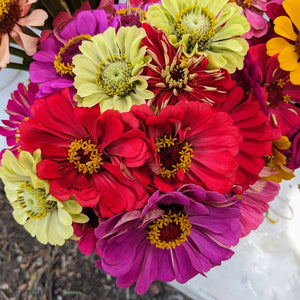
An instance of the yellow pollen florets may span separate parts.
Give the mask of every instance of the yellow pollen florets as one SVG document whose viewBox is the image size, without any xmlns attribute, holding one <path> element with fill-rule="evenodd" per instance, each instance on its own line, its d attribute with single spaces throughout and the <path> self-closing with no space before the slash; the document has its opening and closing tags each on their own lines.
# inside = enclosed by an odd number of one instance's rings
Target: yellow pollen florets
<svg viewBox="0 0 300 300">
<path fill-rule="evenodd" d="M 74 37 L 68 41 L 68 43 L 62 47 L 61 48 L 57 56 L 55 56 L 55 61 L 53 62 L 56 72 L 62 76 L 64 75 L 68 75 L 73 76 L 73 68 L 74 68 L 73 64 L 68 63 L 70 62 L 64 63 L 62 60 L 62 56 L 70 46 L 74 45 L 77 42 L 85 40 L 91 40 L 91 36 L 87 34 L 85 35 L 81 35 Z"/>
<path fill-rule="evenodd" d="M 194 156 L 190 153 L 193 151 L 191 144 L 186 141 L 184 142 L 176 142 L 178 138 L 173 138 L 170 136 L 168 137 L 167 135 L 162 138 L 156 138 L 155 144 L 158 154 L 160 154 L 161 162 L 160 167 L 160 176 L 170 178 L 175 177 L 178 171 L 181 170 L 185 173 L 189 170 L 191 162 L 191 158 Z M 166 154 L 162 152 L 169 150 L 179 157 L 178 161 L 173 163 L 172 165 L 164 165 L 164 164 L 168 158 L 165 159 L 164 157 Z M 171 147 L 173 149 L 166 149 Z"/>
<path fill-rule="evenodd" d="M 87 140 L 79 139 L 81 140 L 76 140 L 71 143 L 69 147 L 68 154 L 68 159 L 70 163 L 73 163 L 78 170 L 80 172 L 92 174 L 99 171 L 100 168 L 103 163 L 102 158 L 102 153 L 99 153 L 97 147 L 91 140 Z"/>
<path fill-rule="evenodd" d="M 27 181 L 20 185 L 16 193 L 17 195 L 17 201 L 18 205 L 22 208 L 27 216 L 32 219 L 41 219 L 45 217 L 49 211 L 55 209 L 57 205 L 55 201 L 48 201 L 46 198 L 46 194 L 44 190 L 40 189 L 36 189 Z"/>
<path fill-rule="evenodd" d="M 182 212 L 174 212 L 170 209 L 168 213 L 163 214 L 162 216 L 151 223 L 148 227 L 148 234 L 147 238 L 149 239 L 151 244 L 156 246 L 156 248 L 167 249 L 174 248 L 181 245 L 186 239 L 190 234 L 191 229 L 192 225 L 190 223 L 186 214 Z M 176 238 L 172 239 L 167 239 L 169 225 L 175 227 L 178 234 Z M 163 233 L 164 230 L 167 230 L 167 234 Z"/>
</svg>

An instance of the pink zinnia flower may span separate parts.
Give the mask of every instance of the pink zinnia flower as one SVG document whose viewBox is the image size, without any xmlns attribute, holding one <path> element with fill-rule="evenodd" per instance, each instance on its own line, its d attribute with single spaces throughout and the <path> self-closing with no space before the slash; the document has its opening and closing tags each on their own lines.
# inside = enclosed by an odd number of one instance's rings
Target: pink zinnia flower
<svg viewBox="0 0 300 300">
<path fill-rule="evenodd" d="M 293 170 L 300 168 L 300 123 L 296 126 L 289 132 L 288 137 L 291 143 L 291 147 L 286 151 L 284 151 L 284 153 L 287 157 L 287 167 Z"/>
<path fill-rule="evenodd" d="M 228 92 L 234 85 L 229 73 L 226 69 L 216 70 L 207 70 L 208 60 L 203 56 L 194 56 L 188 59 L 184 58 L 183 53 L 183 45 L 177 49 L 171 45 L 167 34 L 163 31 L 155 28 L 148 24 L 144 23 L 143 27 L 148 35 L 142 41 L 142 45 L 146 46 L 146 53 L 151 56 L 152 60 L 144 67 L 142 75 L 147 76 L 148 88 L 155 94 L 154 98 L 148 101 L 148 105 L 153 105 L 160 109 L 169 104 L 173 105 L 179 101 L 199 101 L 211 103 L 220 102 L 224 101 Z"/>
<path fill-rule="evenodd" d="M 136 117 L 140 119 L 148 136 L 154 143 L 157 151 L 156 160 L 150 167 L 152 171 L 152 180 L 154 185 L 161 191 L 171 191 L 185 183 L 190 183 L 202 185 L 208 189 L 223 193 L 229 192 L 235 180 L 235 173 L 238 166 L 235 157 L 239 150 L 239 144 L 241 140 L 238 128 L 232 125 L 232 120 L 227 113 L 221 112 L 214 112 L 212 108 L 208 103 L 179 101 L 176 105 L 166 107 L 156 116 L 147 105 L 137 106 L 133 106 L 132 111 Z M 143 177 L 151 178 L 151 174 L 148 174 Z M 145 166 L 141 171 L 145 173 Z"/>
<path fill-rule="evenodd" d="M 31 81 L 40 84 L 40 90 L 38 93 L 38 97 L 43 97 L 55 92 L 57 92 L 64 88 L 73 86 L 74 79 L 72 59 L 77 54 L 81 53 L 79 47 L 83 40 L 89 40 L 93 36 L 99 33 L 103 33 L 109 26 L 118 27 L 118 22 L 117 18 L 113 18 L 108 21 L 106 12 L 103 10 L 95 10 L 93 11 L 86 10 L 79 12 L 75 19 L 73 19 L 61 29 L 53 32 L 54 35 L 49 37 L 40 44 L 40 50 L 33 56 L 34 60 L 30 65 L 29 72 Z"/>
<path fill-rule="evenodd" d="M 145 293 L 154 280 L 171 281 L 175 279 L 180 283 L 184 283 L 199 273 L 203 275 L 213 267 L 230 258 L 234 252 L 228 248 L 238 243 L 241 230 L 239 222 L 239 203 L 234 197 L 227 199 L 222 195 L 215 192 L 206 191 L 201 187 L 194 185 L 186 185 L 173 192 L 163 194 L 158 191 L 153 194 L 143 210 L 134 210 L 130 212 L 120 214 L 101 223 L 94 233 L 99 239 L 96 245 L 101 259 L 94 264 L 113 276 L 117 277 L 117 287 L 126 288 L 136 282 L 135 291 L 139 294 Z"/>
<path fill-rule="evenodd" d="M 30 106 L 32 105 L 36 98 L 35 96 L 39 89 L 37 84 L 31 83 L 26 87 L 23 83 L 19 83 L 16 90 L 11 94 L 11 98 L 8 102 L 6 112 L 9 116 L 9 120 L 1 120 L 4 126 L 0 126 L 0 134 L 6 137 L 7 144 L 8 148 L 2 150 L 0 155 L 1 157 L 5 150 L 8 149 L 11 151 L 17 156 L 21 148 L 19 141 L 19 125 L 23 120 L 32 116 L 32 114 L 30 111 Z"/>
<path fill-rule="evenodd" d="M 273 128 L 271 137 L 272 141 L 278 139 L 283 135 L 287 135 L 290 130 L 298 124 L 300 123 L 300 109 L 295 106 L 294 103 L 300 104 L 300 87 L 292 84 L 289 77 L 289 72 L 280 69 L 277 57 L 277 55 L 270 57 L 266 54 L 266 48 L 265 44 L 255 45 L 249 48 L 252 56 L 258 63 L 259 70 L 261 75 L 261 83 L 264 100 L 268 106 L 268 120 L 272 127 Z"/>
<path fill-rule="evenodd" d="M 132 179 L 125 177 L 121 170 L 122 165 L 133 168 L 142 166 L 148 159 L 152 161 L 152 149 L 144 133 L 138 129 L 138 122 L 131 113 L 119 113 L 118 111 L 108 110 L 101 114 L 98 105 L 90 108 L 74 107 L 71 102 L 68 90 L 64 89 L 61 93 L 52 94 L 45 98 L 37 99 L 30 109 L 34 116 L 20 125 L 20 142 L 23 150 L 34 152 L 38 147 L 41 151 L 43 160 L 37 166 L 37 174 L 41 178 L 49 181 L 51 194 L 63 202 L 74 194 L 77 201 L 81 206 L 90 207 L 98 206 L 103 217 L 109 217 L 117 213 L 143 207 L 149 196 L 143 185 Z"/>
<path fill-rule="evenodd" d="M 26 34 L 22 31 L 22 27 L 31 26 L 42 26 L 48 17 L 47 13 L 41 9 L 37 9 L 33 11 L 27 16 L 32 4 L 38 1 L 36 0 L 1 0 L 0 7 L 0 68 L 4 68 L 10 63 L 9 42 L 9 36 L 19 45 L 24 49 L 27 55 L 31 56 L 35 53 L 37 48 L 38 38 Z"/>
<path fill-rule="evenodd" d="M 245 38 L 250 39 L 253 37 L 261 37 L 266 34 L 269 28 L 269 24 L 268 22 L 263 16 L 266 9 L 266 4 L 269 0 L 231 0 L 228 2 L 233 2 L 242 7 L 243 11 L 242 13 L 247 19 L 251 27 L 249 31 L 244 36 Z"/>
<path fill-rule="evenodd" d="M 270 181 L 260 178 L 255 184 L 250 186 L 241 196 L 242 201 L 240 206 L 241 212 L 240 220 L 242 229 L 241 237 L 248 235 L 251 231 L 257 229 L 259 225 L 263 222 L 264 218 L 264 214 L 269 208 L 268 202 L 272 201 L 279 192 L 280 188 L 280 184 L 275 182 Z"/>
</svg>

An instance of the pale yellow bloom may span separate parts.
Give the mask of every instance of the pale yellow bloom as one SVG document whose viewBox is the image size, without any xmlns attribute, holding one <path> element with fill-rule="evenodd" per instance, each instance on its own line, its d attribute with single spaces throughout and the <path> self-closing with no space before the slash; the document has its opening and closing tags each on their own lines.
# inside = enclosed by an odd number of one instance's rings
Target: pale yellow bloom
<svg viewBox="0 0 300 300">
<path fill-rule="evenodd" d="M 81 213 L 82 207 L 76 201 L 72 199 L 62 202 L 49 194 L 49 182 L 39 179 L 36 172 L 36 165 L 41 159 L 41 153 L 39 149 L 32 154 L 25 151 L 21 151 L 17 159 L 10 150 L 6 150 L 1 161 L 0 176 L 4 184 L 4 188 L 8 199 L 14 210 L 13 216 L 18 223 L 22 225 L 32 236 L 37 238 L 43 244 L 49 243 L 53 245 L 63 245 L 67 239 L 71 238 L 73 234 L 72 222 L 83 223 L 88 222 L 88 217 Z"/>
</svg>

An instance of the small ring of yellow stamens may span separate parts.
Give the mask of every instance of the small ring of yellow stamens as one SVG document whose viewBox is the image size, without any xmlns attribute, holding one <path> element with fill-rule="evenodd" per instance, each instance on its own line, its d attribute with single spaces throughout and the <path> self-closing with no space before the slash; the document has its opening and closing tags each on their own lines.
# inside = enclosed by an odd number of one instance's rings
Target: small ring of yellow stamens
<svg viewBox="0 0 300 300">
<path fill-rule="evenodd" d="M 97 145 L 93 144 L 91 140 L 87 140 L 79 139 L 81 140 L 76 140 L 72 142 L 69 146 L 68 155 L 68 159 L 70 163 L 73 163 L 76 169 L 84 174 L 88 173 L 92 174 L 99 171 L 102 164 L 103 164 L 102 157 L 102 153 L 99 153 L 98 150 Z M 83 160 L 87 160 L 86 162 Z"/>
<path fill-rule="evenodd" d="M 55 201 L 51 201 L 47 200 L 45 191 L 41 189 L 36 189 L 27 181 L 20 185 L 16 193 L 17 195 L 16 201 L 18 204 L 24 211 L 27 216 L 32 219 L 41 219 L 45 217 L 49 211 L 53 210 L 57 207 L 57 203 Z"/>
<path fill-rule="evenodd" d="M 123 54 L 115 54 L 106 58 L 98 64 L 96 75 L 96 83 L 99 87 L 103 88 L 106 94 L 110 96 L 116 95 L 121 97 L 126 95 L 130 93 L 134 88 L 134 83 L 129 80 L 132 78 L 132 71 L 133 67 L 131 61 Z"/>
<path fill-rule="evenodd" d="M 177 13 L 174 20 L 174 26 L 179 39 L 184 35 L 189 34 L 189 47 L 192 48 L 197 44 L 199 49 L 202 50 L 215 34 L 215 27 L 217 23 L 215 16 L 207 8 L 196 5 L 184 8 Z"/>
<path fill-rule="evenodd" d="M 181 211 L 177 212 L 173 212 L 171 209 L 166 213 L 162 215 L 162 216 L 151 223 L 148 227 L 148 234 L 147 239 L 149 239 L 151 244 L 158 248 L 163 249 L 167 249 L 174 248 L 181 245 L 187 238 L 190 234 L 191 229 L 192 225 L 190 223 L 186 214 Z M 175 225 L 180 233 L 175 239 L 167 240 L 163 240 L 162 233 L 163 230 L 170 225 L 174 226 Z"/>
<path fill-rule="evenodd" d="M 74 65 L 69 63 L 64 63 L 62 57 L 62 56 L 70 46 L 74 45 L 77 42 L 85 40 L 91 40 L 91 36 L 87 34 L 85 35 L 81 35 L 74 37 L 68 41 L 68 43 L 62 47 L 61 47 L 59 52 L 57 56 L 55 56 L 55 59 L 53 63 L 55 68 L 56 72 L 62 76 L 64 75 L 68 75 L 72 76 L 74 75 L 73 72 Z"/>
<path fill-rule="evenodd" d="M 132 15 L 139 15 L 140 22 L 143 22 L 145 19 L 146 11 L 139 9 L 141 8 L 135 7 L 130 7 L 128 8 L 121 8 L 120 10 L 116 11 L 116 14 L 121 16 Z"/>
<path fill-rule="evenodd" d="M 172 178 L 170 177 L 175 177 L 178 171 L 181 170 L 185 173 L 189 170 L 191 162 L 191 158 L 194 156 L 190 153 L 193 151 L 192 146 L 191 144 L 186 141 L 177 143 L 177 137 L 173 138 L 170 136 L 165 135 L 164 137 L 160 138 L 156 138 L 155 143 L 155 144 L 158 154 L 161 154 L 164 150 L 168 150 L 165 148 L 170 148 L 172 147 L 179 146 L 180 149 L 178 153 L 179 159 L 179 161 L 175 163 L 170 166 L 165 166 L 164 163 L 163 158 L 161 159 L 162 161 L 160 165 L 160 175 L 163 177 Z"/>
</svg>

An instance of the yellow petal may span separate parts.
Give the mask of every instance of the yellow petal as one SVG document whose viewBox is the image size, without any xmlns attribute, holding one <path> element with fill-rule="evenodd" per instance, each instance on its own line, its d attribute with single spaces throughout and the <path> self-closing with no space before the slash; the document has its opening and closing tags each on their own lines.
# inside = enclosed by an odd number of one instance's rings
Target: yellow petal
<svg viewBox="0 0 300 300">
<path fill-rule="evenodd" d="M 295 47 L 291 45 L 282 50 L 279 55 L 278 58 L 279 63 L 281 68 L 282 69 L 286 71 L 292 71 L 296 69 L 298 64 L 299 55 L 295 51 Z"/>
<path fill-rule="evenodd" d="M 300 1 L 298 0 L 285 0 L 282 4 L 286 12 L 289 16 L 296 27 L 297 27 L 298 31 L 300 31 L 300 17 L 299 19 L 300 13 Z"/>
<path fill-rule="evenodd" d="M 277 34 L 288 39 L 295 41 L 297 37 L 296 33 L 294 32 L 293 25 L 290 19 L 286 16 L 279 16 L 281 17 L 277 17 L 274 22 L 275 25 L 274 30 Z"/>
<path fill-rule="evenodd" d="M 297 66 L 298 67 L 294 70 L 290 72 L 290 81 L 295 85 L 300 85 L 300 63 L 298 63 Z"/>
<path fill-rule="evenodd" d="M 272 56 L 279 53 L 285 48 L 290 46 L 290 44 L 283 38 L 279 37 L 275 37 L 268 41 L 266 45 L 267 50 L 267 54 L 270 56 Z"/>
</svg>

